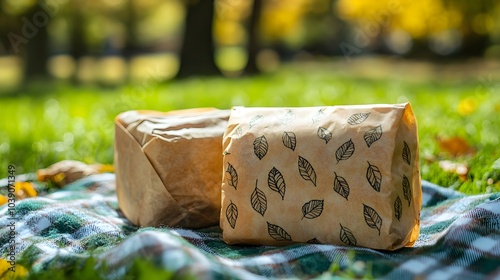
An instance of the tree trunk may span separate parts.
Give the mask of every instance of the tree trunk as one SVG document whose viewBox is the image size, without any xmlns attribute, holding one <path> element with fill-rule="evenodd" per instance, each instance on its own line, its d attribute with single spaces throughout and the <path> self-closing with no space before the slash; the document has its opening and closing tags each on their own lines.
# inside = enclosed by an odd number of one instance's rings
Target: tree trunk
<svg viewBox="0 0 500 280">
<path fill-rule="evenodd" d="M 183 42 L 180 57 L 180 67 L 176 78 L 183 78 L 198 75 L 220 75 L 221 73 L 215 63 L 214 55 L 215 49 L 212 33 L 214 10 L 214 0 L 191 0 L 187 5 L 187 12 L 185 22 L 185 28 Z"/>
<path fill-rule="evenodd" d="M 128 0 L 126 7 L 126 16 L 124 21 L 126 28 L 126 39 L 124 48 L 123 53 L 126 58 L 130 60 L 134 55 L 136 55 L 139 50 L 138 42 L 136 34 L 136 29 L 138 18 L 135 6 L 134 0 Z"/>
<path fill-rule="evenodd" d="M 69 49 L 69 54 L 75 60 L 76 69 L 73 75 L 71 80 L 73 84 L 77 85 L 81 82 L 78 78 L 78 69 L 80 65 L 80 59 L 86 55 L 89 55 L 89 49 L 85 37 L 85 32 L 84 28 L 85 24 L 85 17 L 83 14 L 82 8 L 81 1 L 73 1 L 72 5 L 71 16 L 70 31 L 69 38 L 70 36 Z"/>
<path fill-rule="evenodd" d="M 0 56 L 6 55 L 8 54 L 9 46 L 10 44 L 8 35 L 11 30 L 12 32 L 12 26 L 9 25 L 9 21 L 12 21 L 12 18 L 1 9 L 0 10 Z"/>
<path fill-rule="evenodd" d="M 34 5 L 26 14 L 23 21 L 23 35 L 27 37 L 28 40 L 24 47 L 25 69 L 25 76 L 27 79 L 38 78 L 46 78 L 48 75 L 47 64 L 49 57 L 49 34 L 48 36 L 47 26 L 50 20 L 50 16 L 37 5 Z"/>
<path fill-rule="evenodd" d="M 260 50 L 260 40 L 259 36 L 260 22 L 262 10 L 263 0 L 254 0 L 249 25 L 249 39 L 247 47 L 248 58 L 244 73 L 250 75 L 254 74 L 258 74 L 260 71 L 257 64 L 257 56 Z"/>
<path fill-rule="evenodd" d="M 69 51 L 71 56 L 77 61 L 84 56 L 88 54 L 88 47 L 86 43 L 85 36 L 84 26 L 85 20 L 81 10 L 80 12 L 79 3 L 74 3 L 74 8 L 71 15 L 71 19 L 70 40 Z"/>
</svg>

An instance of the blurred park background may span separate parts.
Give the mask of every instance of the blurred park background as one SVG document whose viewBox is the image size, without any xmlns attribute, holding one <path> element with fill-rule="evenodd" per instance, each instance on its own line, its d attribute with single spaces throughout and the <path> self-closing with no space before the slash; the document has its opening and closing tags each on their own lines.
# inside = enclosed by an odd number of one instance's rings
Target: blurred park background
<svg viewBox="0 0 500 280">
<path fill-rule="evenodd" d="M 343 57 L 346 63 L 359 56 L 378 55 L 432 61 L 472 58 L 492 59 L 500 57 L 500 2 L 493 0 L 470 1 L 464 0 L 384 0 L 378 1 L 356 0 L 120 0 L 0 0 L 0 84 L 3 91 L 19 88 L 27 80 L 48 78 L 71 81 L 77 84 L 91 84 L 114 86 L 130 82 L 143 82 L 145 76 L 152 75 L 156 81 L 196 75 L 215 75 L 236 76 L 276 70 L 283 63 L 292 61 L 323 60 L 334 57 Z"/>
<path fill-rule="evenodd" d="M 234 105 L 257 106 L 315 106 L 343 104 L 411 102 L 419 121 L 422 173 L 424 179 L 469 193 L 500 191 L 500 92 L 500 0 L 438 0 L 167 0 L 0 0 L 0 167 L 0 178 L 7 175 L 7 165 L 14 164 L 18 173 L 31 172 L 63 159 L 73 159 L 91 163 L 96 161 L 111 164 L 113 160 L 113 118 L 122 111 L 134 109 L 170 110 L 193 107 L 229 108 Z"/>
</svg>

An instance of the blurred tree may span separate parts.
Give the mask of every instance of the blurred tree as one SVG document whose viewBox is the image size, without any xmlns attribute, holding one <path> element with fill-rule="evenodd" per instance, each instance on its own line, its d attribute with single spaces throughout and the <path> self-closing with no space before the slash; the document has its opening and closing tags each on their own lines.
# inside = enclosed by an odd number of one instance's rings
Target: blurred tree
<svg viewBox="0 0 500 280">
<path fill-rule="evenodd" d="M 263 4 L 263 0 L 253 0 L 253 2 L 248 31 L 249 35 L 248 37 L 247 50 L 248 59 L 244 71 L 245 74 L 256 74 L 260 72 L 257 63 L 257 57 L 260 50 L 260 37 L 261 19 Z"/>
<path fill-rule="evenodd" d="M 215 49 L 212 30 L 214 14 L 214 0 L 187 0 L 187 11 L 185 20 L 184 35 L 180 55 L 180 66 L 177 74 L 177 78 L 183 78 L 198 75 L 220 75 L 221 73 L 216 65 L 214 55 Z"/>
<path fill-rule="evenodd" d="M 9 31 L 6 27 L 7 20 L 6 19 L 7 15 L 0 8 L 0 56 L 6 55 L 7 53 L 7 47 L 9 43 L 8 37 L 8 33 Z"/>
<path fill-rule="evenodd" d="M 125 57 L 129 59 L 137 52 L 138 52 L 140 44 L 139 45 L 139 40 L 137 35 L 136 28 L 138 21 L 138 15 L 136 6 L 134 0 L 128 0 L 125 6 L 125 12 L 124 21 L 126 32 L 125 45 L 123 51 Z"/>
<path fill-rule="evenodd" d="M 19 55 L 21 50 L 24 49 L 24 45 L 26 44 L 27 40 L 23 35 L 21 29 L 22 25 L 21 16 L 29 6 L 28 3 L 24 3 L 24 5 L 17 4 L 11 1 L 0 2 L 0 43 L 4 51 L 0 50 L 0 53 L 9 54 L 15 54 Z"/>
<path fill-rule="evenodd" d="M 285 1 L 281 0 L 270 0 L 265 2 L 262 13 L 262 26 L 261 30 L 263 38 L 266 42 L 272 43 L 281 42 L 285 42 L 292 47 L 298 48 L 303 45 L 304 34 L 307 33 L 302 22 L 309 10 L 309 5 L 312 0 L 289 0 Z"/>
<path fill-rule="evenodd" d="M 490 44 L 490 34 L 493 28 L 493 14 L 495 10 L 495 6 L 500 9 L 499 1 L 495 0 L 469 1 L 463 0 L 443 0 L 446 8 L 460 11 L 462 19 L 459 26 L 461 32 L 463 37 L 461 48 L 461 53 L 468 55 L 482 55 L 486 49 Z"/>
<path fill-rule="evenodd" d="M 309 12 L 305 16 L 304 23 L 308 32 L 306 34 L 304 49 L 309 52 L 316 55 L 336 55 L 341 54 L 339 47 L 339 43 L 348 36 L 349 28 L 347 23 L 339 18 L 338 14 L 336 11 L 336 4 L 337 0 L 311 0 L 308 8 Z"/>
<path fill-rule="evenodd" d="M 470 1 L 464 0 L 422 0 L 417 2 L 408 0 L 395 1 L 389 0 L 372 1 L 368 0 L 338 0 L 337 6 L 340 17 L 353 25 L 355 31 L 353 35 L 356 47 L 361 48 L 366 48 L 383 38 L 396 34 L 401 38 L 408 36 L 413 42 L 413 51 L 409 54 L 427 53 L 421 49 L 431 50 L 440 55 L 481 55 L 490 43 L 489 38 L 493 30 L 493 20 L 496 9 L 500 8 L 500 2 L 496 0 Z"/>
<path fill-rule="evenodd" d="M 0 56 L 9 54 L 10 44 L 8 35 L 11 30 L 12 30 L 9 23 L 13 21 L 12 17 L 2 9 L 0 9 Z"/>
<path fill-rule="evenodd" d="M 259 24 L 259 4 L 263 1 L 233 0 L 216 0 L 216 12 L 214 20 L 214 37 L 217 47 L 216 60 L 223 73 L 240 75 L 245 71 L 245 67 L 249 67 L 256 66 L 256 58 L 259 46 Z M 257 71 L 257 67 L 250 71 Z"/>
<path fill-rule="evenodd" d="M 86 39 L 85 28 L 85 23 L 87 19 L 85 16 L 85 11 L 82 0 L 73 0 L 70 6 L 70 23 L 69 46 L 69 53 L 78 64 L 80 59 L 89 53 L 88 43 Z M 73 83 L 79 83 L 79 81 L 75 70 L 75 74 L 72 79 Z"/>
<path fill-rule="evenodd" d="M 306 36 L 309 32 L 304 24 L 305 18 L 309 11 L 310 3 L 315 0 L 269 0 L 264 2 L 261 18 L 261 28 L 260 28 L 262 43 L 266 48 L 273 49 L 279 56 L 280 60 L 288 60 L 293 59 L 295 54 L 306 44 Z"/>
<path fill-rule="evenodd" d="M 50 16 L 38 5 L 32 5 L 21 17 L 23 23 L 20 34 L 21 34 L 28 40 L 25 45 L 24 54 L 25 76 L 27 79 L 36 78 L 45 78 L 49 76 L 48 71 L 47 64 L 49 57 L 49 36 L 47 26 L 50 20 Z M 38 4 L 39 0 L 35 3 Z"/>
<path fill-rule="evenodd" d="M 216 41 L 222 49 L 245 49 L 246 53 L 245 59 L 246 61 L 238 71 L 248 74 L 257 74 L 268 61 L 270 66 L 277 61 L 276 51 L 287 57 L 292 53 L 291 49 L 297 50 L 304 45 L 304 40 L 309 32 L 305 30 L 303 23 L 304 18 L 312 2 L 328 0 L 268 0 L 264 1 L 258 0 L 249 1 L 245 0 L 217 0 L 215 31 Z M 269 61 L 271 53 L 273 61 Z M 274 49 L 270 51 L 264 49 Z"/>
</svg>

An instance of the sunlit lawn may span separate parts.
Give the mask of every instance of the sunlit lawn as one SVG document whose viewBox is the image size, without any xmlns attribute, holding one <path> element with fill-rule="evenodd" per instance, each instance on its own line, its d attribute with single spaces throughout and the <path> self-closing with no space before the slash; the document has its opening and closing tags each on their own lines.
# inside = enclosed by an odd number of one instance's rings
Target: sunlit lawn
<svg viewBox="0 0 500 280">
<path fill-rule="evenodd" d="M 120 112 L 132 109 L 169 110 L 194 107 L 206 107 L 229 108 L 234 105 L 257 106 L 309 106 L 322 105 L 411 102 L 419 123 L 422 178 L 438 184 L 455 188 L 467 193 L 479 193 L 487 191 L 500 191 L 500 170 L 493 167 L 494 161 L 500 158 L 499 140 L 500 124 L 500 94 L 495 77 L 499 73 L 467 74 L 456 77 L 447 73 L 428 73 L 426 68 L 419 64 L 404 68 L 392 69 L 390 64 L 364 64 L 360 65 L 340 63 L 308 63 L 289 65 L 272 74 L 234 79 L 218 78 L 203 78 L 161 83 L 146 74 L 134 85 L 104 89 L 96 86 L 74 87 L 67 83 L 36 83 L 28 85 L 21 93 L 0 96 L 2 120 L 0 124 L 0 166 L 4 167 L 0 172 L 0 177 L 6 177 L 8 164 L 14 164 L 18 173 L 32 172 L 63 159 L 73 159 L 88 162 L 113 163 L 114 118 Z M 453 157 L 437 144 L 436 137 L 447 138 L 457 136 L 471 144 L 477 154 Z M 461 178 L 455 173 L 442 170 L 438 162 L 446 159 L 465 164 L 469 167 L 469 173 Z"/>
</svg>

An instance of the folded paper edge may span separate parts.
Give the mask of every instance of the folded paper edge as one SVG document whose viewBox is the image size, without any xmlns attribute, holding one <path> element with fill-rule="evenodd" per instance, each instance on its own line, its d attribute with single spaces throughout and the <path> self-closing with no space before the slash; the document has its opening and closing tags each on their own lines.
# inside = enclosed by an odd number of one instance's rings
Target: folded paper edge
<svg viewBox="0 0 500 280">
<path fill-rule="evenodd" d="M 154 185 L 163 185 L 163 183 L 147 158 L 142 151 L 142 149 L 135 139 L 120 122 L 115 122 L 115 158 L 116 188 L 118 200 L 121 209 L 127 218 L 136 225 L 145 226 L 157 225 L 161 224 L 164 219 L 162 213 L 165 209 L 155 212 L 161 215 L 154 215 L 145 213 L 148 207 L 138 204 L 145 199 L 143 191 L 134 191 L 134 188 L 147 188 L 151 189 Z M 133 168 L 126 168 L 120 164 L 125 163 L 118 158 L 125 155 L 123 154 L 127 152 L 127 157 L 126 161 L 131 161 L 133 156 L 138 156 L 141 163 L 134 162 Z M 136 167 L 145 164 L 149 164 L 152 172 L 149 172 L 149 178 L 144 178 L 145 174 L 134 174 Z M 169 213 L 169 217 L 177 217 L 175 223 L 168 223 L 168 225 L 174 225 L 183 219 L 187 213 L 178 211 L 175 213 Z M 168 209 L 179 209 L 176 202 L 171 196 L 165 188 L 161 193 L 166 196 L 168 200 L 174 201 L 174 206 Z M 134 153 L 127 149 L 118 152 L 124 144 L 140 152 Z M 124 209 L 123 205 L 135 205 L 133 208 L 138 211 L 130 211 L 126 206 Z M 132 198 L 132 193 L 137 194 L 141 194 L 144 196 Z M 123 177 L 128 177 L 128 181 L 122 181 Z M 121 132 L 126 137 L 118 137 Z M 127 173 L 127 176 L 121 174 L 122 171 Z M 154 219 L 155 216 L 162 217 L 159 219 Z M 167 206 L 168 202 L 162 202 Z"/>
</svg>

